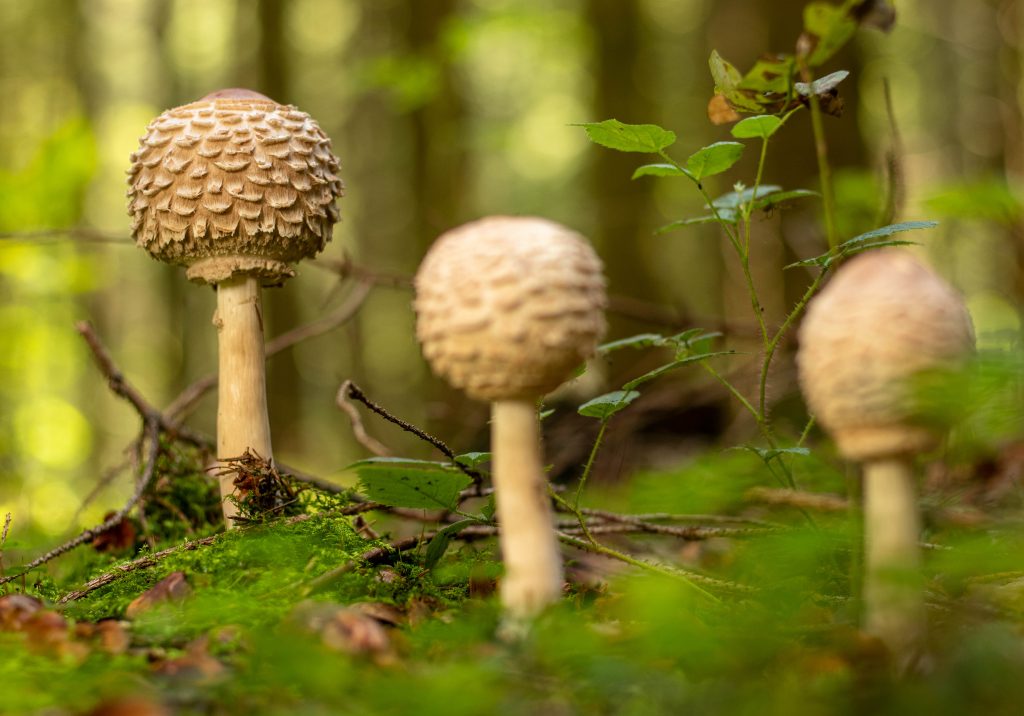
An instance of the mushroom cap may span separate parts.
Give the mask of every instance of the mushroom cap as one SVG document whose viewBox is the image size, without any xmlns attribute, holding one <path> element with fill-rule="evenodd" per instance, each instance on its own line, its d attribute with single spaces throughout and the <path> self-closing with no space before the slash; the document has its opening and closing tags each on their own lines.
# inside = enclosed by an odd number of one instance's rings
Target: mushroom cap
<svg viewBox="0 0 1024 716">
<path fill-rule="evenodd" d="M 188 266 L 188 278 L 198 282 L 217 283 L 237 273 L 254 274 L 270 285 L 295 274 L 288 265 L 322 251 L 339 216 L 335 201 L 344 191 L 336 174 L 340 165 L 325 134 L 308 114 L 249 90 L 231 89 L 212 93 L 193 103 L 165 111 L 149 124 L 128 170 L 128 202 L 135 242 L 158 260 Z"/>
<path fill-rule="evenodd" d="M 435 372 L 473 398 L 484 401 L 538 398 L 557 387 L 594 351 L 606 328 L 603 311 L 607 300 L 601 262 L 585 238 L 562 225 L 541 218 L 496 216 L 468 223 L 443 234 L 430 248 L 415 277 L 416 332 L 427 360 Z"/>
<path fill-rule="evenodd" d="M 911 454 L 935 448 L 941 436 L 919 416 L 915 416 L 909 381 L 921 372 L 954 368 L 973 352 L 975 332 L 961 296 L 930 269 L 903 250 L 887 249 L 868 252 L 846 262 L 809 306 L 799 333 L 800 346 L 797 358 L 801 388 L 814 416 L 833 436 L 842 455 L 857 462 Z"/>
</svg>

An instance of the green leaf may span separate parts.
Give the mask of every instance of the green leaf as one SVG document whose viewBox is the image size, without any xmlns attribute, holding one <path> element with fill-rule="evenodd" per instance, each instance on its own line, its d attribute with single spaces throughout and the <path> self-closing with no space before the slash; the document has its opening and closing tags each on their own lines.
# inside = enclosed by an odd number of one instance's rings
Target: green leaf
<svg viewBox="0 0 1024 716">
<path fill-rule="evenodd" d="M 715 91 L 724 96 L 730 106 L 737 110 L 752 113 L 761 113 L 762 107 L 758 100 L 758 91 L 753 89 L 744 89 L 740 87 L 743 77 L 733 64 L 726 61 L 715 49 L 709 57 L 709 67 L 715 83 Z"/>
<path fill-rule="evenodd" d="M 748 445 L 743 445 L 738 448 L 745 449 L 759 456 L 766 463 L 783 455 L 789 455 L 806 456 L 810 455 L 810 450 L 805 447 L 764 448 Z"/>
<path fill-rule="evenodd" d="M 490 462 L 492 454 L 489 452 L 469 452 L 458 455 L 454 458 L 454 461 L 468 467 L 473 468 L 483 463 Z"/>
<path fill-rule="evenodd" d="M 545 409 L 540 411 L 538 417 L 539 420 L 542 421 L 554 414 L 556 412 L 554 408 L 550 409 Z"/>
<path fill-rule="evenodd" d="M 909 241 L 888 239 L 892 235 L 907 231 L 932 228 L 939 223 L 934 221 L 913 221 L 893 224 L 861 234 L 841 244 L 834 250 L 821 255 L 790 264 L 783 268 L 789 269 L 795 267 L 816 265 L 827 269 L 836 261 L 849 256 L 869 250 L 886 247 L 908 245 L 916 243 Z"/>
<path fill-rule="evenodd" d="M 493 522 L 496 511 L 495 495 L 493 493 L 488 496 L 486 503 L 481 508 L 481 515 L 484 521 L 488 523 Z"/>
<path fill-rule="evenodd" d="M 635 179 L 646 176 L 671 177 L 688 176 L 687 172 L 671 164 L 663 163 L 643 165 L 637 168 L 632 175 L 632 179 Z"/>
<path fill-rule="evenodd" d="M 706 216 L 698 217 L 673 221 L 660 227 L 654 231 L 654 235 L 659 235 L 692 225 L 711 223 L 718 223 L 720 219 L 711 214 Z M 728 222 L 726 217 L 721 217 Z"/>
<path fill-rule="evenodd" d="M 672 132 L 652 124 L 628 125 L 614 119 L 610 119 L 596 123 L 583 123 L 575 125 L 583 127 L 591 141 L 608 148 L 625 152 L 656 153 L 672 145 L 676 140 L 676 135 Z"/>
<path fill-rule="evenodd" d="M 640 396 L 639 392 L 631 390 L 618 390 L 599 396 L 578 407 L 578 413 L 583 416 L 597 418 L 604 421 L 623 409 Z"/>
<path fill-rule="evenodd" d="M 748 188 L 724 194 L 715 199 L 712 203 L 715 208 L 719 210 L 728 210 L 735 209 L 744 204 L 756 198 L 758 199 L 780 191 L 781 187 L 777 185 L 761 185 L 756 188 Z M 708 204 L 704 208 L 712 208 Z"/>
<path fill-rule="evenodd" d="M 795 59 L 791 56 L 783 54 L 768 54 L 759 58 L 737 86 L 739 89 L 755 91 L 760 95 L 759 99 L 766 100 L 784 97 L 790 93 L 790 85 L 796 69 Z"/>
<path fill-rule="evenodd" d="M 1006 225 L 1011 225 L 1019 221 L 1024 212 L 1024 206 L 1015 187 L 1011 187 L 1001 176 L 984 177 L 967 179 L 940 187 L 935 193 L 925 200 L 925 206 L 929 212 L 943 217 L 980 220 L 997 222 Z"/>
<path fill-rule="evenodd" d="M 693 355 L 678 359 L 642 375 L 637 378 L 630 381 L 623 385 L 624 390 L 632 391 L 639 386 L 664 374 L 683 366 L 717 356 L 730 355 L 734 355 L 736 351 L 720 351 L 718 352 L 710 352 Z"/>
<path fill-rule="evenodd" d="M 731 168 L 740 158 L 746 145 L 736 142 L 718 142 L 700 149 L 687 159 L 686 167 L 693 179 L 699 181 L 709 176 L 717 175 Z"/>
<path fill-rule="evenodd" d="M 378 457 L 359 461 L 350 466 L 359 475 L 359 491 L 370 499 L 389 506 L 423 509 L 436 509 L 453 510 L 457 505 L 460 492 L 471 484 L 471 479 L 452 464 L 420 460 Z"/>
<path fill-rule="evenodd" d="M 801 189 L 792 190 L 772 193 L 766 197 L 758 199 L 754 204 L 755 208 L 762 209 L 768 209 L 774 206 L 796 199 L 810 197 L 820 197 L 819 193 L 811 190 Z"/>
<path fill-rule="evenodd" d="M 897 233 L 915 230 L 933 228 L 939 224 L 935 221 L 909 221 L 888 225 L 859 235 L 843 243 L 839 248 L 876 239 L 890 236 Z"/>
<path fill-rule="evenodd" d="M 480 522 L 474 518 L 468 518 L 447 525 L 439 530 L 428 544 L 424 558 L 424 566 L 428 569 L 432 569 L 446 552 L 453 538 L 464 529 Z"/>
<path fill-rule="evenodd" d="M 606 355 L 617 350 L 625 348 L 642 348 L 665 345 L 666 338 L 660 334 L 648 333 L 632 336 L 603 344 L 596 349 L 599 354 Z"/>
<path fill-rule="evenodd" d="M 782 121 L 779 117 L 772 115 L 758 115 L 743 119 L 732 127 L 731 133 L 736 139 L 756 138 L 769 139 L 782 125 Z"/>
<path fill-rule="evenodd" d="M 857 28 L 857 22 L 850 15 L 848 7 L 834 5 L 828 2 L 813 2 L 804 7 L 804 29 L 797 46 L 801 49 L 806 58 L 806 63 L 811 67 L 817 67 L 829 60 L 833 56 L 850 40 Z"/>
</svg>

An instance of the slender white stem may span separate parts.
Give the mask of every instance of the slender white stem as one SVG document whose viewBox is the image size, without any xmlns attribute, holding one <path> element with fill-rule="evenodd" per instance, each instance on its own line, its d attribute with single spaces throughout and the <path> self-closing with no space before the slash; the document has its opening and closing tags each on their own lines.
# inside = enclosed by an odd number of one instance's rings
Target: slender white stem
<svg viewBox="0 0 1024 716">
<path fill-rule="evenodd" d="M 542 466 L 539 427 L 535 404 L 529 400 L 496 401 L 492 406 L 492 430 L 493 476 L 501 549 L 506 573 L 501 584 L 501 596 L 504 605 L 512 617 L 529 618 L 560 597 L 564 580 L 561 555 L 553 523 L 554 519 Z"/>
<path fill-rule="evenodd" d="M 218 302 L 213 324 L 218 328 L 219 363 L 217 431 L 217 457 L 222 460 L 241 456 L 247 449 L 267 460 L 273 459 L 266 396 L 264 339 L 259 279 L 239 274 L 217 284 Z M 222 498 L 234 493 L 231 475 L 221 477 L 220 487 Z M 223 508 L 228 527 L 233 525 L 229 518 L 238 512 L 230 501 L 224 500 Z"/>
<path fill-rule="evenodd" d="M 901 663 L 906 664 L 915 657 L 921 645 L 925 630 L 923 595 L 920 573 L 921 558 L 918 543 L 921 528 L 911 461 L 901 457 L 867 462 L 864 467 L 865 573 L 864 593 L 866 630 L 882 639 Z"/>
</svg>

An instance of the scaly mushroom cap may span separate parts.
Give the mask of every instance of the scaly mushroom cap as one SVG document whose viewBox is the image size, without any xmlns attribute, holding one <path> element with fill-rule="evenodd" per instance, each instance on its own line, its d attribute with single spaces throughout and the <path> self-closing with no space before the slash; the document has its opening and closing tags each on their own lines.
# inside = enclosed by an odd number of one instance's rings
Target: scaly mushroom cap
<svg viewBox="0 0 1024 716">
<path fill-rule="evenodd" d="M 585 238 L 561 225 L 539 218 L 497 216 L 478 220 L 452 230 L 441 236 L 430 249 L 415 276 L 417 333 L 424 354 L 434 371 L 475 399 L 486 401 L 536 398 L 556 388 L 592 353 L 605 330 L 603 310 L 606 302 L 601 262 Z"/>
<path fill-rule="evenodd" d="M 833 436 L 841 453 L 850 460 L 861 461 L 903 455 L 932 449 L 940 436 L 914 418 L 907 382 L 922 371 L 956 367 L 973 351 L 974 331 L 962 298 L 943 280 L 905 251 L 888 249 L 864 253 L 845 264 L 809 306 L 799 334 L 800 347 L 797 359 L 802 389 L 813 415 Z"/>
<path fill-rule="evenodd" d="M 128 196 L 133 235 L 137 244 L 161 261 L 188 266 L 189 279 L 216 284 L 236 273 L 257 274 L 267 284 L 277 283 L 294 274 L 288 265 L 322 251 L 339 216 L 334 200 L 344 192 L 336 173 L 340 165 L 324 132 L 310 116 L 292 106 L 280 105 L 264 96 L 247 90 L 224 90 L 182 107 L 167 110 L 150 123 L 137 151 L 131 155 Z"/>
</svg>

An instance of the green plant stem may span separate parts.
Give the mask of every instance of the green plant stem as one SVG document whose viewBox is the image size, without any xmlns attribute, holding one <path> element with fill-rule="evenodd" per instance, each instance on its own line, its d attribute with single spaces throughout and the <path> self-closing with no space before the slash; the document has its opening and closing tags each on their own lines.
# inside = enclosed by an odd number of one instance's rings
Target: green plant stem
<svg viewBox="0 0 1024 716">
<path fill-rule="evenodd" d="M 719 598 L 696 584 L 697 581 L 732 591 L 741 592 L 751 591 L 749 587 L 707 577 L 675 567 L 671 567 L 642 560 L 596 542 L 587 542 L 563 533 L 559 533 L 559 539 L 565 543 L 582 550 L 603 555 L 645 570 L 682 581 L 687 584 L 700 594 L 714 602 L 720 602 Z"/>
<path fill-rule="evenodd" d="M 759 412 L 763 417 L 766 412 L 766 396 L 768 375 L 771 363 L 781 341 L 788 330 L 802 313 L 819 288 L 827 272 L 825 267 L 812 282 L 803 295 L 787 316 L 782 324 L 772 337 L 766 344 L 765 351 L 760 374 L 758 400 Z"/>
<path fill-rule="evenodd" d="M 570 503 L 558 494 L 549 486 L 549 494 L 556 504 L 565 511 L 573 515 L 580 527 L 581 531 L 588 542 L 596 545 L 597 541 L 593 536 L 588 526 L 583 512 L 576 506 Z"/>
<path fill-rule="evenodd" d="M 809 98 L 812 128 L 818 165 L 822 194 L 827 241 L 829 249 L 835 249 L 838 245 L 838 235 L 835 223 L 835 200 L 831 177 L 831 171 L 827 153 L 827 144 L 824 131 L 823 116 L 818 98 L 812 91 Z M 803 79 L 808 85 L 812 85 L 812 78 L 809 71 L 805 68 L 803 72 Z"/>
<path fill-rule="evenodd" d="M 609 420 L 605 419 L 601 421 L 599 430 L 593 444 L 582 474 L 576 487 L 573 504 L 574 510 L 578 510 L 583 490 L 586 484 L 590 474 L 598 452 L 602 444 Z"/>
</svg>

